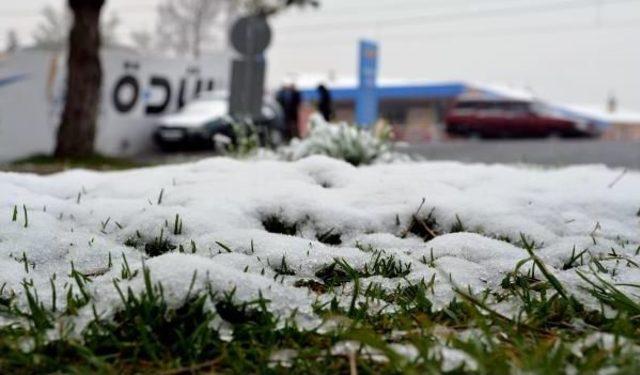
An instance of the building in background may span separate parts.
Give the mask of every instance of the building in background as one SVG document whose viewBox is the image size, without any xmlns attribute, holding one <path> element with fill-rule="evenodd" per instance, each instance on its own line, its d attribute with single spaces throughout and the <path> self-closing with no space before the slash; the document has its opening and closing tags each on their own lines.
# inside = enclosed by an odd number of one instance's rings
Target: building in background
<svg viewBox="0 0 640 375">
<path fill-rule="evenodd" d="M 463 83 L 455 82 L 437 82 L 405 83 L 381 80 L 378 86 L 376 95 L 379 101 L 379 116 L 392 126 L 398 140 L 409 141 L 417 143 L 439 139 L 443 136 L 441 126 L 447 109 L 459 95 L 463 94 L 467 88 Z M 355 122 L 355 107 L 358 90 L 355 82 L 342 81 L 328 84 L 334 103 L 336 121 Z M 306 118 L 314 109 L 314 103 L 318 100 L 315 85 L 302 82 L 299 84 L 304 102 L 301 123 L 306 125 Z"/>
<path fill-rule="evenodd" d="M 603 139 L 621 141 L 635 141 L 640 140 L 640 113 L 627 114 L 610 116 L 611 126 L 603 135 Z"/>
<path fill-rule="evenodd" d="M 412 143 L 420 143 L 432 141 L 445 140 L 449 138 L 445 131 L 444 121 L 449 108 L 460 96 L 489 100 L 503 100 L 534 101 L 539 100 L 529 91 L 500 86 L 478 84 L 458 81 L 440 82 L 412 81 L 395 81 L 382 79 L 377 88 L 380 118 L 389 123 L 393 128 L 396 140 Z M 579 107 L 545 102 L 555 109 L 557 113 L 574 120 L 585 121 L 597 125 L 604 139 L 627 140 L 640 140 L 640 113 L 622 112 L 612 113 Z M 314 104 L 317 100 L 316 84 L 322 81 L 330 89 L 334 100 L 336 121 L 355 122 L 355 105 L 358 92 L 355 80 L 339 80 L 327 83 L 310 76 L 298 80 L 303 99 L 301 126 L 305 126 L 307 117 L 314 111 Z"/>
<path fill-rule="evenodd" d="M 607 124 L 602 134 L 602 139 L 616 141 L 636 141 L 640 140 L 640 112 L 622 110 L 616 107 L 610 107 L 605 110 L 600 108 L 579 106 L 566 106 L 567 110 L 575 114 L 589 117 L 599 119 Z"/>
</svg>

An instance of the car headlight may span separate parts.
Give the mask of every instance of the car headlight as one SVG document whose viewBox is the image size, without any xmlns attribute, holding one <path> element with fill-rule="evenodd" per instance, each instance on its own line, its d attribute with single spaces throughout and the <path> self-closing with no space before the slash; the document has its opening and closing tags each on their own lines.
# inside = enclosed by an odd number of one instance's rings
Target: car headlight
<svg viewBox="0 0 640 375">
<path fill-rule="evenodd" d="M 167 141 L 176 141 L 180 140 L 184 137 L 184 133 L 182 130 L 173 128 L 161 128 L 159 129 L 158 129 L 156 134 L 157 134 L 159 138 L 164 140 Z"/>
</svg>

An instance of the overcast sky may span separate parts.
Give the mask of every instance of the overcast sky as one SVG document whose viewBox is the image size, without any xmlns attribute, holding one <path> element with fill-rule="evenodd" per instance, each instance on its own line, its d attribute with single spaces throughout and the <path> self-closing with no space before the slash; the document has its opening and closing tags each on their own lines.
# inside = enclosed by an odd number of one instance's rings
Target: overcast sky
<svg viewBox="0 0 640 375">
<path fill-rule="evenodd" d="M 365 37 L 378 40 L 381 50 L 381 76 L 399 79 L 442 80 L 464 80 L 531 88 L 540 97 L 567 103 L 603 105 L 609 93 L 614 93 L 622 107 L 640 111 L 640 0 L 322 0 L 321 9 L 291 10 L 274 19 L 275 41 L 269 53 L 270 81 L 277 82 L 289 74 L 317 73 L 351 77 L 355 72 L 357 39 Z M 22 0 L 18 2 L 3 0 L 0 4 L 0 43 L 4 44 L 7 30 L 16 29 L 23 43 L 29 42 L 31 31 L 39 20 L 39 11 L 47 4 L 64 4 L 63 0 Z M 118 32 L 123 39 L 127 39 L 131 31 L 143 29 L 153 30 L 155 26 L 155 6 L 160 0 L 107 0 L 107 13 L 116 12 L 122 21 Z"/>
</svg>

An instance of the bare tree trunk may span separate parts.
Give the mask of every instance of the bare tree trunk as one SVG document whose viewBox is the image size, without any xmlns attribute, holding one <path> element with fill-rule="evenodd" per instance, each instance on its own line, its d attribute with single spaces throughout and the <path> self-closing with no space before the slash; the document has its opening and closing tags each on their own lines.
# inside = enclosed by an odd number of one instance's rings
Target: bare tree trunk
<svg viewBox="0 0 640 375">
<path fill-rule="evenodd" d="M 57 136 L 57 143 L 55 153 L 55 157 L 83 157 L 91 155 L 94 149 L 94 142 L 102 79 L 102 71 L 99 53 L 101 40 L 99 23 L 100 15 L 105 0 L 67 0 L 74 16 L 74 20 L 69 39 L 69 47 L 66 101 Z"/>
</svg>

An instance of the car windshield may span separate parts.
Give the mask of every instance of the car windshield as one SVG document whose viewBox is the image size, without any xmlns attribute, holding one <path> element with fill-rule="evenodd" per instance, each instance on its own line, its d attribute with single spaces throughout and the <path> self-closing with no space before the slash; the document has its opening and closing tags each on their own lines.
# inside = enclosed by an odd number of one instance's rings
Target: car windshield
<svg viewBox="0 0 640 375">
<path fill-rule="evenodd" d="M 484 113 L 492 112 L 493 113 L 515 113 L 522 114 L 531 112 L 531 103 L 518 101 L 462 101 L 457 103 L 454 109 L 456 113 L 460 114 L 469 113 L 474 113 L 480 111 Z"/>
<path fill-rule="evenodd" d="M 197 101 L 190 103 L 185 106 L 181 112 L 188 114 L 213 113 L 216 114 L 223 115 L 227 113 L 228 105 L 226 101 L 222 100 L 212 100 L 210 101 Z"/>
<path fill-rule="evenodd" d="M 532 111 L 536 114 L 540 116 L 549 117 L 563 117 L 563 115 L 560 110 L 559 110 L 548 105 L 540 102 L 537 102 L 532 105 Z"/>
</svg>

